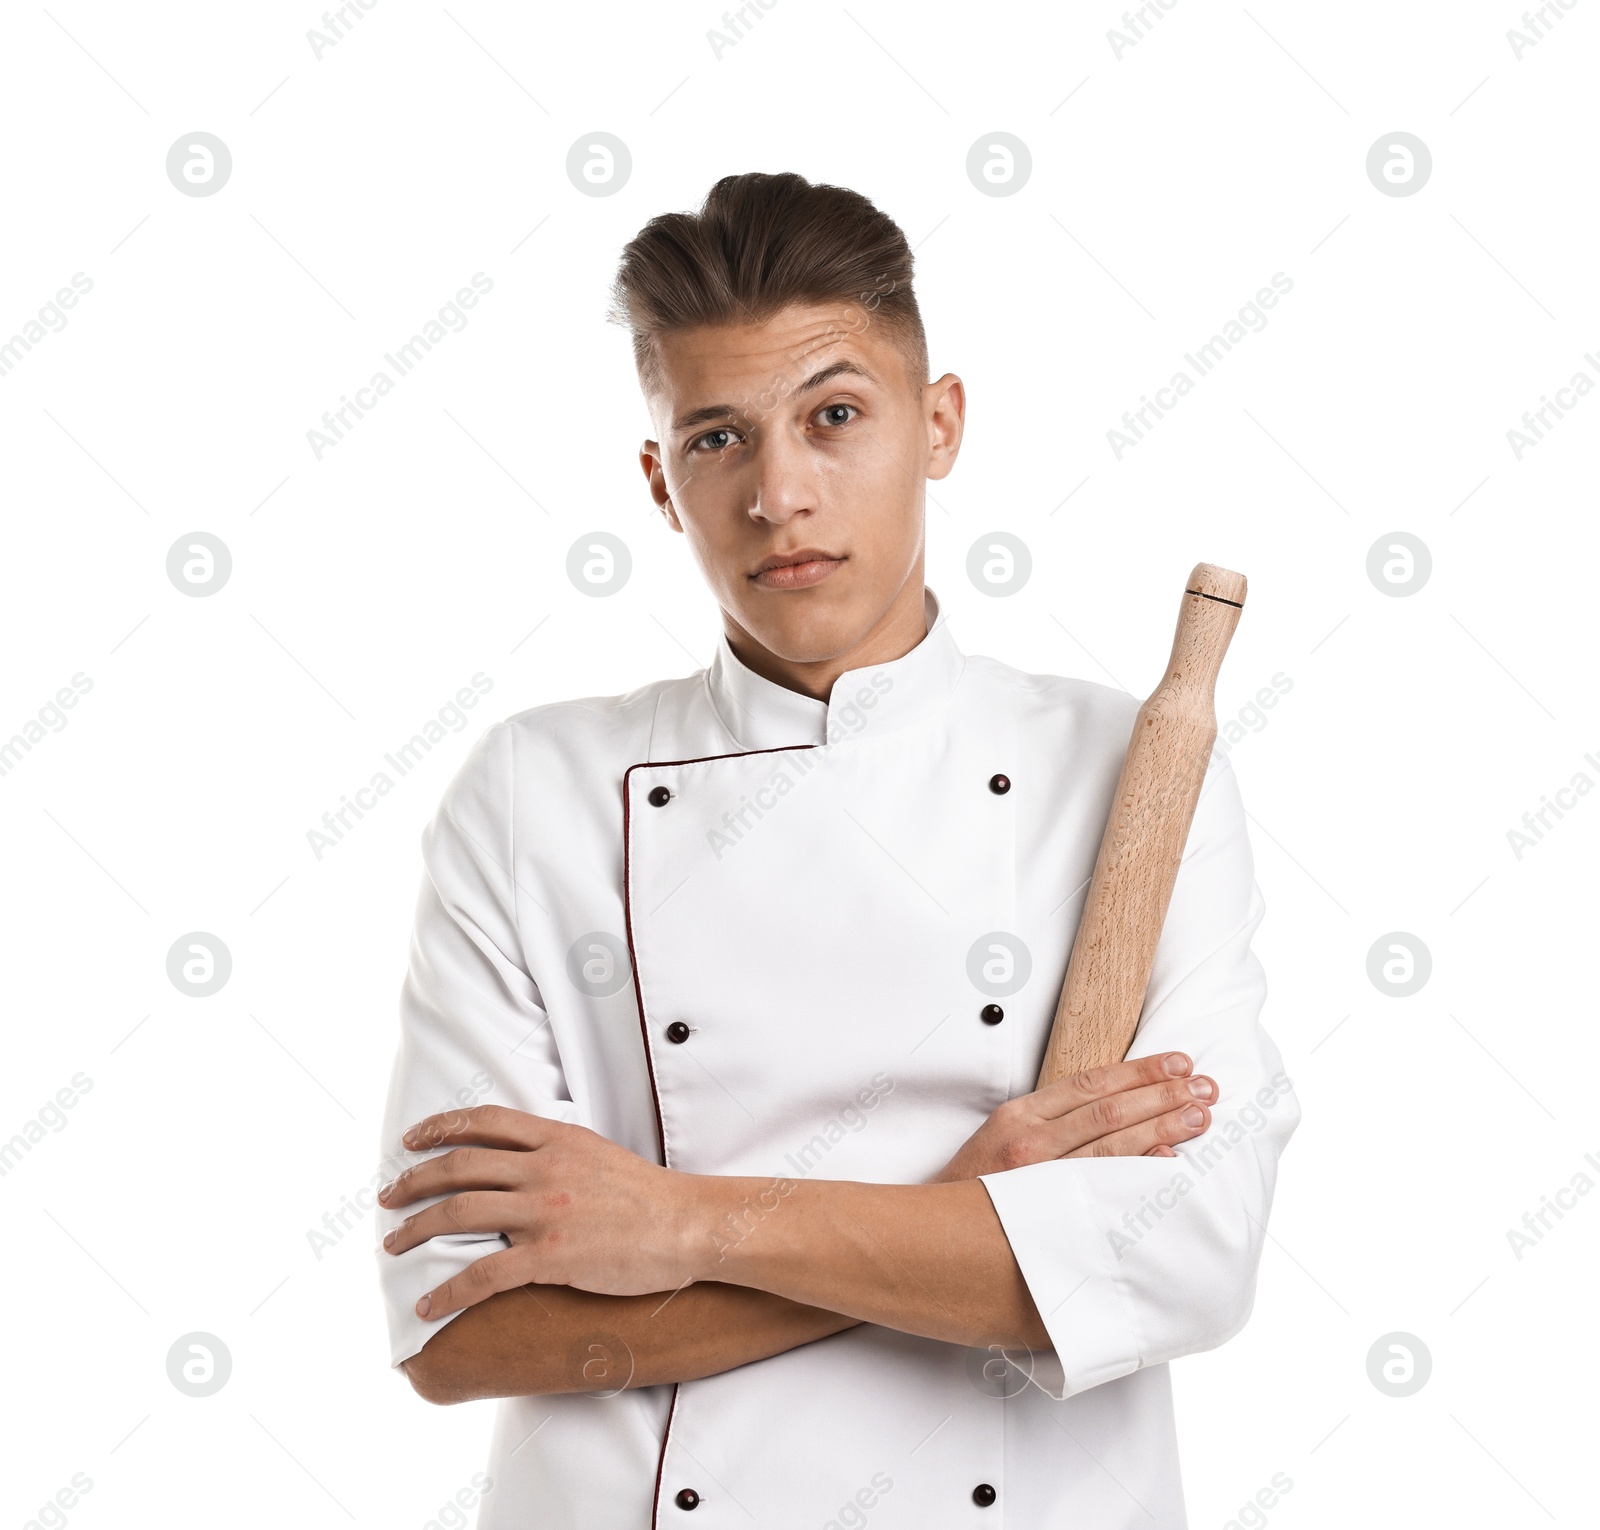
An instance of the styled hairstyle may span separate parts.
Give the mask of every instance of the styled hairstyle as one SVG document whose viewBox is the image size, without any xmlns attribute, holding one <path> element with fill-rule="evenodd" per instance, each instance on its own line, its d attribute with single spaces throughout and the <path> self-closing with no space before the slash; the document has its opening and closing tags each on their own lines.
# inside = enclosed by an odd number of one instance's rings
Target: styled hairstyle
<svg viewBox="0 0 1600 1530">
<path fill-rule="evenodd" d="M 791 304 L 839 301 L 858 305 L 865 313 L 856 328 L 882 322 L 898 342 L 914 385 L 927 382 L 928 360 L 924 329 L 912 286 L 913 255 L 901 228 L 867 198 L 848 188 L 810 182 L 796 173 L 749 173 L 724 177 L 713 186 L 697 213 L 669 213 L 653 218 L 625 248 L 613 289 L 611 319 L 630 329 L 640 381 L 648 388 L 660 374 L 656 337 L 689 328 L 763 322 Z"/>
</svg>

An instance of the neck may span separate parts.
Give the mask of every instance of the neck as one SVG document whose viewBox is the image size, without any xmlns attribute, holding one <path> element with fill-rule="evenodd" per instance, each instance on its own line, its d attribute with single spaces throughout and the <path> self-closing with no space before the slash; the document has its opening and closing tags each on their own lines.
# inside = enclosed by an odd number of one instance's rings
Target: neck
<svg viewBox="0 0 1600 1530">
<path fill-rule="evenodd" d="M 728 642 L 736 657 L 755 673 L 780 686 L 826 702 L 838 677 L 845 672 L 890 662 L 912 651 L 928 633 L 920 561 L 917 569 L 873 627 L 846 651 L 816 661 L 790 660 L 773 653 L 724 611 L 724 624 Z"/>
</svg>

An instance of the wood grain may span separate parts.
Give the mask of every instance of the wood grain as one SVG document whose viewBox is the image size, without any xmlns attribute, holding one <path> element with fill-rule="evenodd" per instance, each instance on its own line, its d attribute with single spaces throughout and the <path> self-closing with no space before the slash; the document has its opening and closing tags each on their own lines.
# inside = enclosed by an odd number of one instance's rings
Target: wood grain
<svg viewBox="0 0 1600 1530">
<path fill-rule="evenodd" d="M 1081 917 L 1038 1081 L 1039 1087 L 1087 1068 L 1118 1062 L 1128 1054 L 1141 1015 L 1155 952 L 1217 731 L 1214 696 L 1216 679 L 1246 598 L 1245 576 L 1204 563 L 1197 565 L 1186 584 L 1167 673 L 1137 714 Z"/>
</svg>

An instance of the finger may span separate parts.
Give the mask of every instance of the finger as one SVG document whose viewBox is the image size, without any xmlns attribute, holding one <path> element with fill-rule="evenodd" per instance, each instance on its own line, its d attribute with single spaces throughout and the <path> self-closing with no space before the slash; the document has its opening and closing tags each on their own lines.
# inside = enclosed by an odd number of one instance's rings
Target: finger
<svg viewBox="0 0 1600 1530">
<path fill-rule="evenodd" d="M 472 1306 L 500 1292 L 527 1284 L 535 1278 L 525 1267 L 524 1251 L 514 1248 L 500 1250 L 477 1261 L 459 1274 L 420 1298 L 414 1306 L 418 1317 L 437 1319 Z"/>
<path fill-rule="evenodd" d="M 1096 1140 L 1176 1111 L 1193 1101 L 1207 1106 L 1218 1098 L 1215 1082 L 1204 1074 L 1193 1078 L 1175 1078 L 1091 1100 L 1063 1117 L 1041 1123 L 1041 1129 L 1050 1138 L 1056 1156 L 1063 1156 L 1085 1147 Z"/>
<path fill-rule="evenodd" d="M 1193 1067 L 1192 1059 L 1182 1052 L 1167 1052 L 1082 1071 L 1036 1090 L 1030 1097 L 1040 1118 L 1061 1117 L 1093 1100 L 1139 1087 L 1188 1076 Z"/>
<path fill-rule="evenodd" d="M 402 1136 L 402 1144 L 409 1149 L 418 1150 L 470 1142 L 490 1147 L 532 1149 L 544 1145 L 564 1124 L 499 1105 L 485 1105 L 431 1115 L 411 1127 Z"/>
<path fill-rule="evenodd" d="M 519 1187 L 527 1180 L 528 1153 L 468 1147 L 453 1150 L 411 1166 L 379 1189 L 378 1199 L 384 1207 L 395 1208 L 454 1190 L 476 1189 L 507 1190 Z"/>
<path fill-rule="evenodd" d="M 448 1234 L 497 1232 L 509 1236 L 512 1228 L 522 1223 L 518 1197 L 489 1191 L 468 1191 L 436 1203 L 403 1220 L 384 1237 L 383 1246 L 389 1253 L 398 1255 L 435 1237 Z"/>
<path fill-rule="evenodd" d="M 1192 1103 L 1181 1108 L 1095 1140 L 1062 1156 L 1071 1157 L 1142 1156 L 1161 1146 L 1172 1146 L 1198 1136 L 1206 1130 L 1210 1122 L 1210 1111 L 1198 1103 Z"/>
</svg>

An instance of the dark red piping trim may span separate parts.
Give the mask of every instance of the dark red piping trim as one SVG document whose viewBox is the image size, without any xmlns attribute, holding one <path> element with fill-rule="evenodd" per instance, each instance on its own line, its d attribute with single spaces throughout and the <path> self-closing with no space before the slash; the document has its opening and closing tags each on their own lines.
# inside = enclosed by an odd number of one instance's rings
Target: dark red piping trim
<svg viewBox="0 0 1600 1530">
<path fill-rule="evenodd" d="M 646 761 L 627 767 L 623 780 L 624 898 L 625 929 L 643 1045 L 657 1125 L 661 1162 L 666 1167 L 664 1124 L 645 1014 L 641 976 L 634 942 L 631 900 L 631 840 L 630 789 L 632 772 L 642 768 L 664 768 L 767 753 L 787 752 L 818 747 L 814 745 L 797 745 L 761 750 L 745 751 L 674 761 Z M 661 1442 L 652 1508 L 652 1530 L 657 1526 L 666 1456 L 680 1386 L 675 1382 L 668 1418 Z"/>
<path fill-rule="evenodd" d="M 678 1397 L 679 1384 L 674 1382 L 672 1398 L 669 1407 L 669 1415 L 663 1435 L 658 1462 L 658 1467 L 652 1504 L 652 1530 L 656 1530 L 658 1520 L 667 1446 Z"/>
<path fill-rule="evenodd" d="M 658 1131 L 658 1142 L 662 1165 L 667 1166 L 663 1119 L 647 1025 L 640 972 L 634 941 L 631 901 L 631 839 L 630 788 L 632 772 L 644 768 L 666 768 L 769 753 L 787 752 L 818 747 L 814 745 L 794 745 L 760 750 L 744 751 L 672 761 L 645 761 L 626 768 L 623 784 L 624 896 L 625 934 L 632 971 L 643 1046 Z"/>
</svg>

